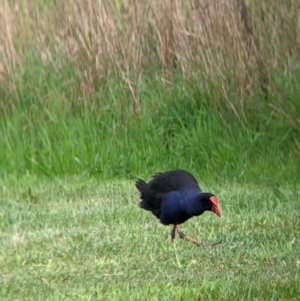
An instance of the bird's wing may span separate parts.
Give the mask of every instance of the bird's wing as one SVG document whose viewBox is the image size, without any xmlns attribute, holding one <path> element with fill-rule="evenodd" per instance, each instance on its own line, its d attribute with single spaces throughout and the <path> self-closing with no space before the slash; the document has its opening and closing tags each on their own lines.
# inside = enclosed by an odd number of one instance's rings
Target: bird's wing
<svg viewBox="0 0 300 301">
<path fill-rule="evenodd" d="M 154 175 L 151 181 L 147 185 L 143 180 L 139 179 L 136 183 L 136 186 L 139 190 L 141 194 L 141 198 L 140 207 L 146 210 L 152 211 L 153 214 L 159 217 L 161 209 L 161 205 L 163 200 L 166 195 L 170 193 L 175 191 L 179 191 L 185 189 L 195 189 L 200 190 L 200 189 L 196 180 L 191 174 L 183 170 L 173 170 L 162 173 L 158 173 Z"/>
<path fill-rule="evenodd" d="M 186 171 L 178 169 L 179 170 L 174 170 L 162 173 L 157 173 L 149 183 L 148 186 L 151 190 L 164 194 L 168 193 L 172 191 L 178 191 L 184 189 L 200 189 L 198 184 L 196 180 L 191 174 Z"/>
</svg>

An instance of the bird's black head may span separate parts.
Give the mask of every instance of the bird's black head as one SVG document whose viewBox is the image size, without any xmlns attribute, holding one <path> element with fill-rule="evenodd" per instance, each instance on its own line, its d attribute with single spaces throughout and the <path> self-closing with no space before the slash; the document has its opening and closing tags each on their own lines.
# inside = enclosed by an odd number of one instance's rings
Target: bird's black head
<svg viewBox="0 0 300 301">
<path fill-rule="evenodd" d="M 214 195 L 210 193 L 202 193 L 201 195 L 201 199 L 202 205 L 205 210 L 214 212 L 214 213 L 220 217 L 221 215 L 221 213 L 218 205 L 218 201 L 215 195 Z"/>
</svg>

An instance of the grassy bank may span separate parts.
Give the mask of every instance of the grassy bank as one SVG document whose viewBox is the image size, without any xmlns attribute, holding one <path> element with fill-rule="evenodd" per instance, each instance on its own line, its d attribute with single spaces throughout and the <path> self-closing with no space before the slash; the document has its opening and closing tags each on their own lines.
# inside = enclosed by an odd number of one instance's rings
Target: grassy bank
<svg viewBox="0 0 300 301">
<path fill-rule="evenodd" d="M 169 85 L 159 80 L 141 83 L 139 100 L 143 104 L 138 113 L 133 112 L 130 100 L 127 104 L 126 95 L 127 91 L 116 84 L 116 88 L 100 94 L 93 103 L 87 98 L 83 98 L 74 106 L 63 99 L 63 93 L 60 85 L 47 81 L 53 95 L 47 100 L 39 84 L 32 92 L 29 88 L 26 94 L 22 95 L 22 101 L 12 110 L 4 110 L 1 121 L 1 175 L 30 173 L 61 176 L 65 174 L 94 175 L 101 178 L 122 177 L 134 178 L 138 175 L 148 175 L 157 171 L 177 167 L 184 167 L 205 178 L 224 179 L 237 179 L 244 181 L 273 182 L 295 184 L 299 178 L 299 132 L 289 124 L 291 119 L 284 119 L 275 114 L 270 107 L 262 104 L 260 108 L 265 114 L 247 111 L 253 120 L 244 121 L 237 118 L 223 107 L 217 108 L 201 90 L 201 84 L 180 78 L 180 83 Z M 294 100 L 298 97 L 298 91 L 293 91 Z M 35 83 L 33 77 L 29 83 Z M 25 93 L 25 87 L 20 89 Z"/>
<path fill-rule="evenodd" d="M 203 189 L 214 191 L 220 199 L 223 216 L 218 218 L 209 212 L 182 225 L 185 232 L 206 242 L 223 239 L 223 244 L 214 248 L 200 248 L 178 238 L 175 247 L 171 245 L 169 234 L 170 228 L 163 226 L 150 214 L 137 207 L 138 197 L 130 181 L 101 182 L 91 179 L 83 181 L 77 177 L 51 180 L 47 178 L 25 177 L 18 180 L 11 178 L 1 182 L 1 211 L 1 223 L 0 268 L 1 274 L 0 283 L 2 300 L 180 300 L 298 300 L 300 271 L 296 264 L 299 259 L 299 195 L 294 194 L 288 189 L 281 189 L 278 196 L 267 186 L 240 185 L 232 182 L 221 185 L 203 183 Z"/>
<path fill-rule="evenodd" d="M 265 181 L 295 183 L 299 180 L 299 147 L 300 109 L 299 100 L 300 90 L 299 43 L 296 29 L 298 25 L 297 12 L 294 2 L 283 4 L 276 0 L 267 7 L 260 1 L 247 2 L 221 1 L 194 6 L 187 2 L 173 1 L 158 4 L 152 1 L 87 2 L 78 0 L 64 3 L 24 1 L 20 5 L 5 0 L 1 5 L 1 47 L 0 116 L 1 175 L 32 173 L 44 175 L 85 174 L 103 178 L 120 177 L 133 177 L 179 166 L 189 169 L 205 177 L 238 179 L 248 181 Z"/>
<path fill-rule="evenodd" d="M 188 1 L 105 1 L 13 1 L 5 0 L 0 3 L 0 272 L 0 300 L 11 300 L 295 300 L 299 293 L 299 250 L 300 114 L 300 85 L 299 8 L 296 1 L 204 1 L 199 4 Z M 184 224 L 185 232 L 206 241 L 225 240 L 222 245 L 213 249 L 199 248 L 179 240 L 174 248 L 169 241 L 169 229 L 160 225 L 150 214 L 137 208 L 138 196 L 134 189 L 134 180 L 138 177 L 149 179 L 152 174 L 173 168 L 187 169 L 195 175 L 203 189 L 212 191 L 218 196 L 223 214 L 221 220 L 207 213 Z"/>
</svg>

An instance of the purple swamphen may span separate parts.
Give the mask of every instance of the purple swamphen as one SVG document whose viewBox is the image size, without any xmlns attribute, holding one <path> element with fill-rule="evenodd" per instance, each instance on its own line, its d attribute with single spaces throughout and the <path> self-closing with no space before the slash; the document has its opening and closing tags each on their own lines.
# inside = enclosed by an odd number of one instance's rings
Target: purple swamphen
<svg viewBox="0 0 300 301">
<path fill-rule="evenodd" d="M 139 190 L 141 201 L 139 205 L 143 209 L 151 212 L 165 225 L 173 225 L 171 232 L 171 240 L 174 242 L 176 230 L 178 233 L 180 238 L 187 240 L 199 246 L 206 245 L 194 239 L 185 235 L 180 229 L 179 225 L 183 223 L 191 217 L 200 215 L 205 211 L 213 211 L 216 215 L 221 216 L 217 198 L 211 193 L 203 193 L 200 188 L 195 178 L 188 172 L 184 170 L 178 169 L 156 174 L 149 183 L 147 183 L 141 179 L 137 179 L 135 186 Z M 218 242 L 211 245 L 215 245 L 222 242 Z"/>
</svg>

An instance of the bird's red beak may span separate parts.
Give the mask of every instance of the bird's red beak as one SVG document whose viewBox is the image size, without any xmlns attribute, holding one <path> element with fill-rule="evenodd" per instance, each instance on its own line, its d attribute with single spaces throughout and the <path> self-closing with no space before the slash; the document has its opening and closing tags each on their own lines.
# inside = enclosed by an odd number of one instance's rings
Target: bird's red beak
<svg viewBox="0 0 300 301">
<path fill-rule="evenodd" d="M 216 215 L 220 217 L 221 216 L 221 212 L 218 206 L 218 201 L 216 197 L 215 196 L 211 196 L 210 198 L 210 202 L 211 201 L 213 205 L 212 206 L 212 210 Z"/>
</svg>

